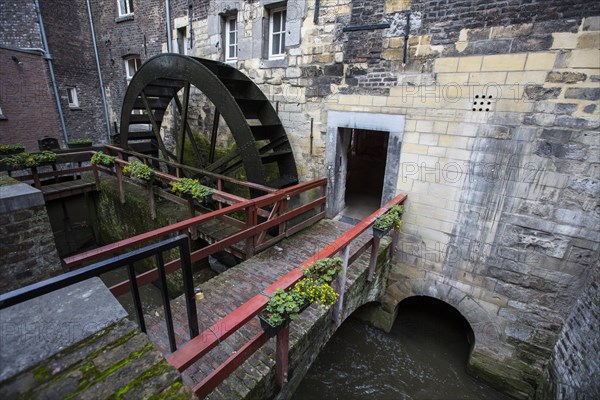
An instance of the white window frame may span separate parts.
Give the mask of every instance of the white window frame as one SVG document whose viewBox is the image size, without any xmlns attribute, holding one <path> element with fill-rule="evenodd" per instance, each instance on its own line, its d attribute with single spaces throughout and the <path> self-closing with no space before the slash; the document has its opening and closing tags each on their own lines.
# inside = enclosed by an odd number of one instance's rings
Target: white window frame
<svg viewBox="0 0 600 400">
<path fill-rule="evenodd" d="M 287 7 L 277 7 L 269 10 L 269 32 L 268 39 L 269 59 L 281 59 L 285 57 L 285 41 L 286 29 Z M 276 13 L 281 13 L 281 17 L 282 26 L 280 26 L 278 31 L 274 31 L 273 22 L 274 24 L 274 17 Z M 282 35 L 278 37 L 280 48 L 280 52 L 275 54 L 273 52 L 273 39 L 275 35 Z"/>
<path fill-rule="evenodd" d="M 141 59 L 138 57 L 130 57 L 132 58 L 125 59 L 125 67 L 127 86 L 130 83 L 134 75 L 140 67 L 142 63 L 141 64 Z M 133 71 L 131 71 L 130 62 L 133 61 Z"/>
<path fill-rule="evenodd" d="M 234 61 L 238 59 L 238 42 L 237 15 L 233 15 L 225 17 L 225 43 L 226 41 L 225 50 L 225 61 Z M 232 48 L 234 52 L 234 57 L 230 56 L 230 51 Z M 234 43 L 231 42 L 231 36 L 232 32 L 234 35 Z M 231 30 L 232 21 L 234 30 Z"/>
<path fill-rule="evenodd" d="M 70 108 L 79 108 L 80 106 L 78 98 L 77 91 L 76 87 L 68 87 L 67 90 L 67 94 L 68 104 Z"/>
<path fill-rule="evenodd" d="M 117 4 L 118 12 L 120 17 L 126 16 L 133 15 L 134 10 L 133 5 L 133 0 L 117 0 Z"/>
</svg>

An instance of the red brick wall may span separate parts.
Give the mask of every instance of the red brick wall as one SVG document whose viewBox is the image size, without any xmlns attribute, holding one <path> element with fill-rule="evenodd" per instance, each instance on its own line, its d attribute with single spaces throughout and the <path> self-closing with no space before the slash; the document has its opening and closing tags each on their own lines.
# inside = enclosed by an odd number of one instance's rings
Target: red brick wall
<svg viewBox="0 0 600 400">
<path fill-rule="evenodd" d="M 20 143 L 25 145 L 27 151 L 33 151 L 38 149 L 37 140 L 46 135 L 60 140 L 61 136 L 53 95 L 50 89 L 50 81 L 46 61 L 39 55 L 9 50 L 0 48 L 0 106 L 5 119 L 0 119 L 0 144 L 11 144 Z M 12 59 L 13 55 L 22 63 L 19 64 Z"/>
</svg>

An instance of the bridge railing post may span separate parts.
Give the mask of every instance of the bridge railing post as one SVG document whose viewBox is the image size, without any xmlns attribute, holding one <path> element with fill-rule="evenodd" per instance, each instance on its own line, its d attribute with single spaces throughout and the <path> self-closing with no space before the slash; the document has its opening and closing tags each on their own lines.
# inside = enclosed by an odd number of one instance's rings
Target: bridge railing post
<svg viewBox="0 0 600 400">
<path fill-rule="evenodd" d="M 370 258 L 368 274 L 367 281 L 370 282 L 373 280 L 376 267 L 380 244 L 380 238 L 375 236 L 373 238 L 373 245 L 372 245 Z"/>
<path fill-rule="evenodd" d="M 252 204 L 245 208 L 245 221 L 246 229 L 252 228 L 257 225 L 258 221 L 257 214 L 257 208 L 256 204 Z M 254 235 L 247 238 L 246 241 L 245 248 L 246 258 L 251 257 L 254 253 L 257 237 L 258 236 Z"/>
<path fill-rule="evenodd" d="M 276 380 L 279 387 L 281 388 L 287 383 L 288 371 L 289 342 L 289 333 L 290 329 L 289 325 L 277 333 L 276 338 Z"/>
<path fill-rule="evenodd" d="M 344 301 L 345 285 L 347 277 L 347 273 L 349 258 L 349 246 L 347 245 L 340 250 L 340 254 L 342 258 L 342 270 L 340 275 L 338 278 L 337 290 L 339 294 L 339 297 L 334 309 L 333 314 L 333 319 L 336 325 L 340 324 L 342 320 L 343 305 Z"/>
</svg>

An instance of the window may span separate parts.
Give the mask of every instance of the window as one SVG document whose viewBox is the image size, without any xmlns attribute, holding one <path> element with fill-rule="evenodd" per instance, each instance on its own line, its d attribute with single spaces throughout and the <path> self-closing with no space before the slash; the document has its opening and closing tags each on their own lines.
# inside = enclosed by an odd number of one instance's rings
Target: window
<svg viewBox="0 0 600 400">
<path fill-rule="evenodd" d="M 126 60 L 125 59 L 125 64 L 126 76 L 127 84 L 129 84 L 134 75 L 139 68 L 141 64 L 141 60 L 138 58 L 131 58 Z"/>
<path fill-rule="evenodd" d="M 225 52 L 225 57 L 226 61 L 236 60 L 238 56 L 238 49 L 237 20 L 236 16 L 231 16 L 226 18 L 225 23 L 225 37 L 226 41 Z"/>
<path fill-rule="evenodd" d="M 0 120 L 2 120 L 7 119 L 5 115 L 3 113 L 1 107 L 0 108 Z"/>
<path fill-rule="evenodd" d="M 270 11 L 269 24 L 269 58 L 272 59 L 283 58 L 285 51 L 285 40 L 286 18 L 286 8 L 278 8 Z"/>
<path fill-rule="evenodd" d="M 119 16 L 125 16 L 133 14 L 133 0 L 117 0 L 118 2 Z"/>
<path fill-rule="evenodd" d="M 182 27 L 177 29 L 177 42 L 176 40 L 177 48 L 177 53 L 185 55 L 189 54 L 188 53 L 188 42 L 187 31 L 186 27 Z"/>
<path fill-rule="evenodd" d="M 67 88 L 68 103 L 70 108 L 79 108 L 79 103 L 77 93 L 77 89 L 73 87 L 71 88 Z"/>
</svg>

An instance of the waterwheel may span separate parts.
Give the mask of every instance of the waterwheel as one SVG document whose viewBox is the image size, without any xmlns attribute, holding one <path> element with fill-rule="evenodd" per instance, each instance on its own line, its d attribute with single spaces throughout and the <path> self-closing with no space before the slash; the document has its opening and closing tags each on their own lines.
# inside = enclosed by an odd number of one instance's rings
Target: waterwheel
<svg viewBox="0 0 600 400">
<path fill-rule="evenodd" d="M 154 155 L 161 154 L 162 158 L 183 164 L 186 142 L 191 147 L 196 158 L 194 165 L 202 165 L 204 170 L 225 175 L 243 168 L 248 181 L 276 188 L 297 184 L 298 176 L 292 149 L 285 130 L 274 108 L 254 82 L 238 70 L 221 62 L 170 53 L 156 56 L 145 62 L 136 73 L 129 84 L 122 107 L 119 142 L 121 146 Z M 201 153 L 188 120 L 188 113 L 190 106 L 190 93 L 192 86 L 200 90 L 214 105 L 214 118 L 210 141 L 210 151 L 207 157 Z M 160 133 L 163 119 L 171 102 L 175 102 L 177 125 L 176 149 L 168 150 Z M 220 115 L 225 122 L 237 146 L 228 154 L 215 158 L 218 124 Z M 271 172 L 275 165 L 277 174 L 267 174 L 267 166 Z"/>
</svg>

